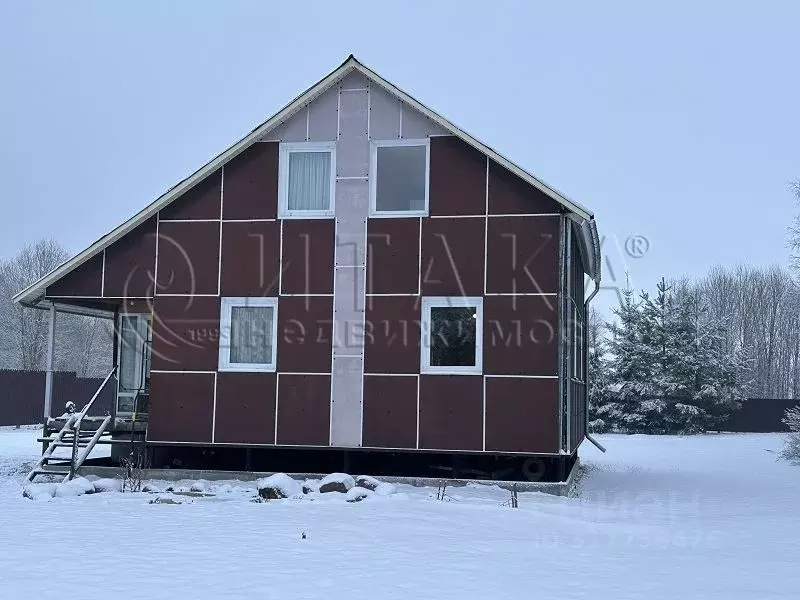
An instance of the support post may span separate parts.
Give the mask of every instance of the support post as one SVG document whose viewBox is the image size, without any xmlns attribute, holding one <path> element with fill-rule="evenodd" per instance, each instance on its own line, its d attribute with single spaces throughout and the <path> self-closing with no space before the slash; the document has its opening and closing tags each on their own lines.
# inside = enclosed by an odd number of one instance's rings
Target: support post
<svg viewBox="0 0 800 600">
<path fill-rule="evenodd" d="M 56 308 L 55 304 L 51 304 L 50 313 L 47 353 L 47 366 L 45 382 L 44 413 L 43 437 L 49 437 L 48 425 L 48 421 L 51 415 L 52 409 L 53 376 L 55 344 Z M 43 453 L 47 448 L 49 442 L 43 442 Z"/>
</svg>

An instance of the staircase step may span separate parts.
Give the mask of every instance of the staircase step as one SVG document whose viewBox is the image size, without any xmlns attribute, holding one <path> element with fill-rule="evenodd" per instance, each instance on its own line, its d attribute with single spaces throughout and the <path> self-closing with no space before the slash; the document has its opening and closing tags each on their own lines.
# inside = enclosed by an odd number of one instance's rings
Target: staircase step
<svg viewBox="0 0 800 600">
<path fill-rule="evenodd" d="M 32 471 L 33 476 L 42 474 L 43 475 L 67 475 L 71 472 L 67 469 L 67 470 L 56 469 L 50 470 L 36 469 Z"/>
</svg>

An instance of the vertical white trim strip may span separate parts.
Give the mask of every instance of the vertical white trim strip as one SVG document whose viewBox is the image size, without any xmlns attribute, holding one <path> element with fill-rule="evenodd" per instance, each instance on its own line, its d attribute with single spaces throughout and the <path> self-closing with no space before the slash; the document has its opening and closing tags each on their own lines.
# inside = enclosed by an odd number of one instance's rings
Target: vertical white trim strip
<svg viewBox="0 0 800 600">
<path fill-rule="evenodd" d="M 274 444 L 277 445 L 278 443 L 277 439 L 278 427 L 278 416 L 279 394 L 279 382 L 280 372 L 276 372 L 275 387 L 276 387 L 275 394 L 275 412 L 274 435 Z"/>
<path fill-rule="evenodd" d="M 400 104 L 399 125 L 399 136 L 398 136 L 401 140 L 403 137 L 403 120 L 404 104 L 402 100 L 399 101 Z"/>
<path fill-rule="evenodd" d="M 101 297 L 104 297 L 105 278 L 106 256 L 106 249 L 104 249 L 103 252 L 102 264 L 101 281 Z"/>
<path fill-rule="evenodd" d="M 218 286 L 217 295 L 221 297 L 221 282 L 222 260 L 222 249 L 223 227 L 223 223 L 224 191 L 224 164 L 221 169 L 221 180 L 220 203 L 220 212 L 219 235 L 218 264 Z"/>
<path fill-rule="evenodd" d="M 487 286 L 488 260 L 488 233 L 489 211 L 489 156 L 486 157 L 485 204 L 485 220 L 484 243 L 484 295 L 488 293 Z"/>
<path fill-rule="evenodd" d="M 212 427 L 211 444 L 215 443 L 216 414 L 217 396 L 217 380 L 218 374 L 215 370 L 214 375 L 214 387 L 213 400 L 212 423 Z"/>
<path fill-rule="evenodd" d="M 282 218 L 279 222 L 279 264 L 278 283 L 278 287 L 279 297 L 282 293 L 282 283 L 283 261 L 283 225 L 284 221 Z"/>
<path fill-rule="evenodd" d="M 486 377 L 485 374 L 482 378 L 483 382 L 483 406 L 482 441 L 482 450 L 486 452 L 486 428 L 487 406 L 486 381 Z"/>
<path fill-rule="evenodd" d="M 366 92 L 367 90 L 367 98 L 368 102 L 367 111 L 367 138 L 368 142 L 371 141 L 371 83 L 369 80 L 367 86 Z"/>
<path fill-rule="evenodd" d="M 153 304 L 155 304 L 155 298 L 158 294 L 158 274 L 159 252 L 160 228 L 159 226 L 160 222 L 160 210 L 156 214 L 156 229 L 155 252 L 154 266 L 153 279 L 154 277 L 153 286 Z"/>
<path fill-rule="evenodd" d="M 419 219 L 419 228 L 418 251 L 418 288 L 417 295 L 421 297 L 421 285 L 422 275 L 421 271 L 422 263 L 422 233 L 423 221 L 421 216 Z"/>
<path fill-rule="evenodd" d="M 417 384 L 417 388 L 416 421 L 416 449 L 420 449 L 420 384 L 420 374 L 416 374 Z"/>
<path fill-rule="evenodd" d="M 306 107 L 306 141 L 310 141 L 310 102 Z"/>
</svg>

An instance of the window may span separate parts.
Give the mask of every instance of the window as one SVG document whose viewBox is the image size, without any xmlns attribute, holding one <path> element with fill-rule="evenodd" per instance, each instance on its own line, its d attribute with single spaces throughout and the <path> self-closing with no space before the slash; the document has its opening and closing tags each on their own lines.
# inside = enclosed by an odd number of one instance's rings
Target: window
<svg viewBox="0 0 800 600">
<path fill-rule="evenodd" d="M 371 209 L 371 216 L 427 215 L 428 207 L 429 141 L 425 140 L 398 140 L 373 142 L 371 149 L 370 179 Z"/>
<path fill-rule="evenodd" d="M 421 372 L 426 373 L 482 373 L 482 298 L 454 297 L 433 297 L 422 299 L 422 335 Z"/>
<path fill-rule="evenodd" d="M 274 371 L 276 363 L 277 317 L 277 298 L 228 298 L 222 298 L 221 305 L 220 335 L 219 344 L 219 370 L 224 371 Z"/>
<path fill-rule="evenodd" d="M 335 143 L 287 143 L 280 145 L 279 160 L 279 217 L 285 218 L 333 217 L 333 201 L 335 193 Z"/>
</svg>

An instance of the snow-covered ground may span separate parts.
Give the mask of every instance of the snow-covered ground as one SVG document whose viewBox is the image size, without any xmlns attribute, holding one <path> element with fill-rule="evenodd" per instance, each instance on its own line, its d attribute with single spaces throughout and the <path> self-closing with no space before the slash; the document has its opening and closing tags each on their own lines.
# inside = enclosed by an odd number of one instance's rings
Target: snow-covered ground
<svg viewBox="0 0 800 600">
<path fill-rule="evenodd" d="M 211 482 L 194 486 L 214 495 L 194 497 L 169 493 L 104 493 L 36 502 L 22 498 L 22 478 L 37 457 L 36 430 L 0 429 L 0 598 L 19 600 L 40 598 L 47 592 L 72 593 L 83 600 L 119 598 L 152 600 L 182 598 L 207 599 L 331 598 L 557 599 L 584 598 L 593 600 L 756 599 L 800 597 L 800 518 L 796 512 L 800 489 L 800 469 L 776 460 L 782 441 L 781 435 L 714 435 L 691 437 L 601 436 L 609 451 L 603 456 L 588 444 L 580 451 L 588 470 L 574 499 L 522 492 L 517 510 L 503 505 L 509 493 L 492 486 L 450 487 L 451 501 L 436 501 L 436 489 L 399 486 L 395 495 L 374 495 L 351 505 L 335 494 L 316 495 L 316 501 L 290 499 L 260 503 L 250 502 L 256 492 L 253 483 Z M 150 503 L 158 497 L 183 504 Z M 193 482 L 183 482 L 174 489 L 189 488 Z M 171 484 L 152 482 L 161 491 Z"/>
</svg>

